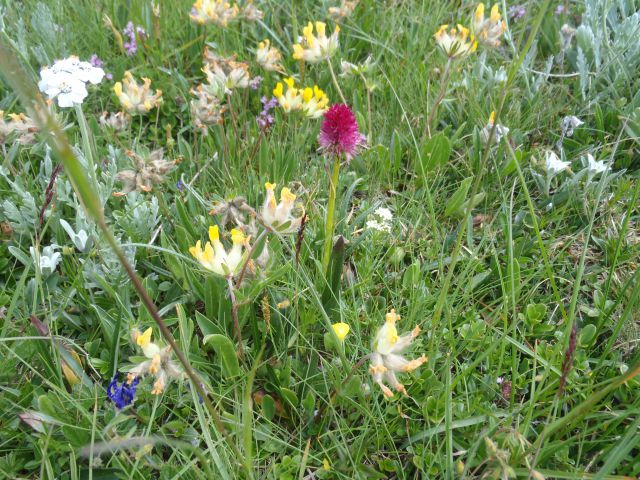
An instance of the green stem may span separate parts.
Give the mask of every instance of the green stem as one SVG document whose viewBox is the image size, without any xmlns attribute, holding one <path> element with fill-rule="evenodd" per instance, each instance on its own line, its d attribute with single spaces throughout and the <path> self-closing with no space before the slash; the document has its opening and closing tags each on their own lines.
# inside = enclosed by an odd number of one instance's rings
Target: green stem
<svg viewBox="0 0 640 480">
<path fill-rule="evenodd" d="M 339 85 L 337 78 L 333 69 L 332 63 L 330 59 L 327 59 L 327 61 L 332 79 L 335 86 L 341 99 L 342 103 L 346 105 L 347 103 Z"/>
<path fill-rule="evenodd" d="M 329 262 L 331 254 L 332 243 L 335 227 L 335 222 L 334 218 L 335 214 L 335 208 L 337 192 L 337 187 L 339 178 L 340 160 L 340 156 L 336 156 L 333 166 L 331 179 L 330 180 L 330 187 L 325 226 L 325 235 L 322 262 L 322 270 L 325 275 L 327 274 Z"/>
<path fill-rule="evenodd" d="M 445 97 L 449 81 L 452 58 L 448 57 L 444 72 L 442 78 L 441 85 L 439 93 L 429 114 L 426 127 L 426 133 L 429 139 L 431 136 L 431 127 L 439 106 Z"/>
</svg>

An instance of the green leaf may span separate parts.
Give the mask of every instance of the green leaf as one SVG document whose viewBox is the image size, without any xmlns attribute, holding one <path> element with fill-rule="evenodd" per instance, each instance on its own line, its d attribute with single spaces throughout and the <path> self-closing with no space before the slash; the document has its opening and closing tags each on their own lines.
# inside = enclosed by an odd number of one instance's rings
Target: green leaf
<svg viewBox="0 0 640 480">
<path fill-rule="evenodd" d="M 449 217 L 454 216 L 459 214 L 463 206 L 471 184 L 473 177 L 468 177 L 462 181 L 460 185 L 456 191 L 451 197 L 447 203 L 447 207 L 445 211 L 445 216 Z"/>
<path fill-rule="evenodd" d="M 238 362 L 234 345 L 228 337 L 220 334 L 213 334 L 211 335 L 206 335 L 203 340 L 203 345 L 211 344 L 215 350 L 216 354 L 220 357 L 222 366 L 223 373 L 228 378 L 242 375 Z"/>
<path fill-rule="evenodd" d="M 585 346 L 590 345 L 596 336 L 597 330 L 596 326 L 593 324 L 588 324 L 581 329 L 579 343 L 581 346 Z"/>
<path fill-rule="evenodd" d="M 451 143 L 445 134 L 441 132 L 426 140 L 422 148 L 421 162 L 424 172 L 430 172 L 446 164 L 450 157 L 452 148 Z"/>
<path fill-rule="evenodd" d="M 268 394 L 265 394 L 262 398 L 261 402 L 261 406 L 262 414 L 267 420 L 271 420 L 274 418 L 276 411 L 276 407 L 274 399 Z"/>
</svg>

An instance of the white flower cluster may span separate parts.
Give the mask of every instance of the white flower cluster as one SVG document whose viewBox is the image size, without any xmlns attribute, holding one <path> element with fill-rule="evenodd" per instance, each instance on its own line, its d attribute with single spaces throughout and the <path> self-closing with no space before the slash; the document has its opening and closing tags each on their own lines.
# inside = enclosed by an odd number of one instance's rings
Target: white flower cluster
<svg viewBox="0 0 640 480">
<path fill-rule="evenodd" d="M 95 85 L 101 82 L 105 75 L 104 69 L 98 67 L 94 67 L 91 63 L 84 61 L 80 61 L 77 56 L 71 56 L 65 59 L 56 61 L 51 67 L 43 67 L 40 72 L 41 79 L 38 84 L 39 89 L 48 96 L 49 99 L 57 99 L 58 106 L 64 108 L 82 104 L 88 93 L 86 86 L 87 82 Z"/>
<path fill-rule="evenodd" d="M 391 223 L 393 218 L 393 214 L 389 209 L 384 207 L 379 207 L 370 217 L 368 221 L 367 219 L 366 226 L 367 228 L 387 233 L 391 233 Z"/>
</svg>

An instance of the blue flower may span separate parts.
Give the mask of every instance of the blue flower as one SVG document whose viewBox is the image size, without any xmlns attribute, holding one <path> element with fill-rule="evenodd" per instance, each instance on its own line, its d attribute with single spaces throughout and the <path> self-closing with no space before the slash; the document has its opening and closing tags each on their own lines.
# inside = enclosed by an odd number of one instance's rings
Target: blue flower
<svg viewBox="0 0 640 480">
<path fill-rule="evenodd" d="M 131 404 L 134 398 L 137 386 L 139 382 L 139 378 L 135 378 L 131 384 L 129 385 L 126 380 L 118 387 L 118 375 L 115 375 L 107 388 L 107 395 L 115 404 L 116 408 L 121 409 Z"/>
</svg>

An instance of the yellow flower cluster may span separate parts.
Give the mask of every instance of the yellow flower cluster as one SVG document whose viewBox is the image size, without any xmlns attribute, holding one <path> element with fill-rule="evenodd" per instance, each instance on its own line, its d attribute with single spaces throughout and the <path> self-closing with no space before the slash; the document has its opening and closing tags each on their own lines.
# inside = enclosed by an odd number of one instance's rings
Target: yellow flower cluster
<svg viewBox="0 0 640 480">
<path fill-rule="evenodd" d="M 283 80 L 287 87 L 286 93 L 282 83 L 278 82 L 273 92 L 274 95 L 285 112 L 302 111 L 307 117 L 314 118 L 320 118 L 328 108 L 329 100 L 325 92 L 317 86 L 302 88 L 296 88 L 294 79 L 290 77 Z"/>
<path fill-rule="evenodd" d="M 500 45 L 500 38 L 506 30 L 506 22 L 503 21 L 500 13 L 498 4 L 495 4 L 491 9 L 489 18 L 485 18 L 485 5 L 481 2 L 476 9 L 474 21 L 474 32 L 477 39 L 482 43 L 491 47 L 496 47 Z"/>
<path fill-rule="evenodd" d="M 155 382 L 151 393 L 155 395 L 161 394 L 164 390 L 169 378 L 174 378 L 178 379 L 182 377 L 183 373 L 181 369 L 172 359 L 172 350 L 169 345 L 163 348 L 151 341 L 152 333 L 152 328 L 150 327 L 143 333 L 136 329 L 132 330 L 132 338 L 137 345 L 142 349 L 144 355 L 147 359 L 137 365 L 129 371 L 127 378 L 127 382 L 130 386 L 136 378 L 148 374 L 155 376 Z"/>
<path fill-rule="evenodd" d="M 294 52 L 292 57 L 297 60 L 302 60 L 311 63 L 318 63 L 331 57 L 335 52 L 339 45 L 338 36 L 340 29 L 337 25 L 334 31 L 328 38 L 326 35 L 326 24 L 322 22 L 315 22 L 315 28 L 317 36 L 314 33 L 314 24 L 310 22 L 303 29 L 303 34 L 298 40 L 299 43 L 293 45 Z"/>
<path fill-rule="evenodd" d="M 230 21 L 234 19 L 239 14 L 239 7 L 236 5 L 230 6 L 232 5 L 225 0 L 196 0 L 192 7 L 190 15 L 191 20 L 199 24 L 214 23 L 222 27 L 226 27 Z"/>
<path fill-rule="evenodd" d="M 297 231 L 300 226 L 304 214 L 304 210 L 300 204 L 295 205 L 296 196 L 287 188 L 282 188 L 280 196 L 280 202 L 277 203 L 274 191 L 277 184 L 265 183 L 266 197 L 261 212 L 260 211 L 263 222 L 280 233 L 293 233 Z M 297 206 L 298 215 L 294 215 Z"/>
<path fill-rule="evenodd" d="M 195 246 L 189 249 L 192 256 L 206 269 L 218 275 L 225 277 L 233 276 L 238 273 L 242 265 L 244 257 L 244 248 L 247 243 L 247 239 L 243 233 L 237 229 L 232 229 L 231 234 L 233 246 L 228 252 L 220 240 L 219 229 L 217 225 L 209 227 L 209 237 L 210 241 L 205 244 L 204 250 L 203 250 L 199 239 Z"/>
<path fill-rule="evenodd" d="M 256 60 L 258 64 L 268 71 L 282 71 L 283 69 L 280 63 L 282 56 L 278 49 L 270 46 L 270 41 L 266 39 L 259 43 L 256 52 Z"/>
<path fill-rule="evenodd" d="M 162 90 L 156 90 L 154 94 L 150 89 L 151 79 L 143 77 L 143 84 L 141 87 L 130 72 L 126 71 L 122 82 L 116 82 L 114 86 L 114 91 L 124 110 L 131 114 L 145 114 L 160 104 L 162 97 Z"/>
<path fill-rule="evenodd" d="M 459 24 L 455 27 L 449 28 L 449 25 L 446 24 L 441 26 L 434 36 L 437 44 L 444 52 L 451 59 L 463 57 L 473 52 L 477 49 L 477 42 L 468 29 Z"/>
</svg>

